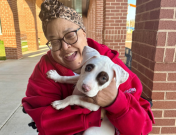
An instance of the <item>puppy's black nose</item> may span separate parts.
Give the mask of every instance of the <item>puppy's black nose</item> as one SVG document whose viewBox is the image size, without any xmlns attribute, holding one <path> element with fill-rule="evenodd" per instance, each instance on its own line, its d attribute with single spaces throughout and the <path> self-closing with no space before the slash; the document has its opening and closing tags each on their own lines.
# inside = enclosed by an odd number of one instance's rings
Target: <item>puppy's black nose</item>
<svg viewBox="0 0 176 135">
<path fill-rule="evenodd" d="M 82 90 L 85 92 L 87 92 L 91 90 L 90 86 L 89 86 L 85 84 L 82 85 Z"/>
</svg>

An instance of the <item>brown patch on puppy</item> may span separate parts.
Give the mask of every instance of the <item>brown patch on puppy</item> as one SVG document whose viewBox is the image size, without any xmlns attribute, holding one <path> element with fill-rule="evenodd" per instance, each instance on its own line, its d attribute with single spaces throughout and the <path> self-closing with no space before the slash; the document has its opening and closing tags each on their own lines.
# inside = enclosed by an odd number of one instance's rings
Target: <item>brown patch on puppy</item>
<svg viewBox="0 0 176 135">
<path fill-rule="evenodd" d="M 96 80 L 97 80 L 99 85 L 102 85 L 106 83 L 109 79 L 109 77 L 107 73 L 103 71 L 101 72 L 100 72 L 96 78 Z"/>
</svg>

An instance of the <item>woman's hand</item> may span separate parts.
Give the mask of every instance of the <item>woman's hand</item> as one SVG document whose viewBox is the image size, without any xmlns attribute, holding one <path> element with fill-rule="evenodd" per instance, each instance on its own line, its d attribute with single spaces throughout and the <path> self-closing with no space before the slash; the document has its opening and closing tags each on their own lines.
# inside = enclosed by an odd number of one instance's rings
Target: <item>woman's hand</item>
<svg viewBox="0 0 176 135">
<path fill-rule="evenodd" d="M 114 101 L 115 100 L 118 93 L 118 91 L 116 87 L 116 83 L 114 79 L 112 79 L 111 84 L 110 82 L 109 86 L 102 90 L 98 92 L 98 94 L 94 97 L 90 98 L 92 97 L 85 97 L 81 100 L 88 102 L 99 105 L 99 106 L 104 107 L 111 105 Z"/>
</svg>

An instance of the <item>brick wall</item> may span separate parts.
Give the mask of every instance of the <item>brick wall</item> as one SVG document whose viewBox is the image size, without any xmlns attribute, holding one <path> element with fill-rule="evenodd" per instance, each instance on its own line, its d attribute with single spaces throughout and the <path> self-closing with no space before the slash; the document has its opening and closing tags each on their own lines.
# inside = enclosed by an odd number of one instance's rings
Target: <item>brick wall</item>
<svg viewBox="0 0 176 135">
<path fill-rule="evenodd" d="M 117 50 L 119 53 L 119 58 L 123 60 L 124 62 L 125 58 L 124 56 L 125 54 L 125 47 L 126 31 L 126 27 L 127 7 L 127 0 L 90 0 L 89 8 L 88 13 L 87 20 L 87 33 L 88 37 L 95 39 L 97 41 L 106 45 L 112 49 Z"/>
<path fill-rule="evenodd" d="M 36 4 L 35 2 L 37 1 L 33 0 L 25 0 L 24 3 L 24 10 L 26 17 L 26 32 L 27 36 L 28 48 L 29 51 L 33 51 L 38 50 L 39 47 L 38 42 L 38 33 L 37 24 L 36 9 Z"/>
<path fill-rule="evenodd" d="M 136 20 L 135 31 L 133 32 L 132 53 L 133 51 L 132 62 L 132 71 L 136 73 L 142 82 L 143 86 L 143 91 L 144 91 L 142 95 L 147 98 L 153 98 L 153 105 L 152 109 L 155 118 L 156 124 L 153 125 L 153 131 L 149 134 L 156 134 L 160 135 L 163 134 L 176 135 L 176 74 L 176 14 L 176 0 L 137 0 L 136 16 Z"/>
<path fill-rule="evenodd" d="M 95 9 L 96 13 L 95 18 L 96 20 L 95 25 L 96 29 L 95 27 L 96 30 L 95 32 L 96 36 L 96 39 L 95 40 L 100 43 L 103 43 L 103 0 L 96 0 L 96 4 Z"/>
<path fill-rule="evenodd" d="M 18 0 L 17 2 L 18 8 L 19 20 L 20 34 L 21 40 L 26 40 L 27 39 L 26 34 L 26 18 L 24 10 L 24 0 Z"/>
<path fill-rule="evenodd" d="M 42 23 L 39 17 L 39 13 L 41 9 L 41 3 L 44 1 L 42 0 L 36 0 L 36 13 L 37 25 L 38 33 L 38 37 L 40 40 L 40 45 L 45 45 L 47 41 L 47 40 L 44 35 L 42 28 Z"/>
<path fill-rule="evenodd" d="M 9 0 L 2 0 L 0 1 L 1 9 L 0 11 L 1 17 L 2 30 L 4 43 L 6 54 L 6 58 L 9 59 L 18 59 L 22 57 L 21 45 L 20 36 L 20 31 L 18 18 L 19 18 L 17 10 L 17 1 Z"/>
<path fill-rule="evenodd" d="M 21 42 L 21 38 L 23 40 L 27 40 L 28 44 L 28 50 L 30 51 L 34 51 L 39 49 L 38 40 L 38 36 L 40 39 L 40 44 L 44 46 L 47 41 L 43 33 L 42 26 L 42 24 L 38 16 L 40 11 L 40 6 L 43 1 L 44 0 L 20 0 L 16 1 L 12 0 L 1 0 L 0 3 L 1 7 L 0 14 L 1 18 L 2 30 L 3 35 L 0 35 L 0 40 L 4 39 L 5 50 L 7 59 L 17 59 L 22 58 Z"/>
<path fill-rule="evenodd" d="M 95 14 L 95 10 L 96 4 L 95 0 L 90 0 L 88 13 L 87 16 L 87 21 L 86 19 L 87 23 L 87 28 L 86 29 L 87 37 L 91 38 L 95 40 L 95 30 L 96 32 L 95 26 L 96 22 L 94 21 L 96 21 L 95 17 L 96 15 Z"/>
<path fill-rule="evenodd" d="M 127 0 L 105 0 L 104 3 L 104 9 L 103 13 L 104 17 L 104 21 L 103 30 L 104 30 L 103 35 L 103 43 L 110 47 L 110 48 L 118 51 L 119 53 L 119 58 L 123 61 L 125 61 L 125 48 L 126 32 L 126 28 L 127 10 Z"/>
<path fill-rule="evenodd" d="M 3 40 L 3 35 L 0 35 L 0 40 Z"/>
</svg>

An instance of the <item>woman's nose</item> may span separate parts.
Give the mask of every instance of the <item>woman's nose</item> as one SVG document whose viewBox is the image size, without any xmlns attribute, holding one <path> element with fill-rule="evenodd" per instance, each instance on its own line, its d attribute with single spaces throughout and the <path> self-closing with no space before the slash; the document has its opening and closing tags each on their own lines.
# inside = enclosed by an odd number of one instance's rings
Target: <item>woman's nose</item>
<svg viewBox="0 0 176 135">
<path fill-rule="evenodd" d="M 61 43 L 62 41 L 62 45 L 61 49 L 66 50 L 72 46 L 66 43 L 66 42 L 62 40 Z"/>
</svg>

